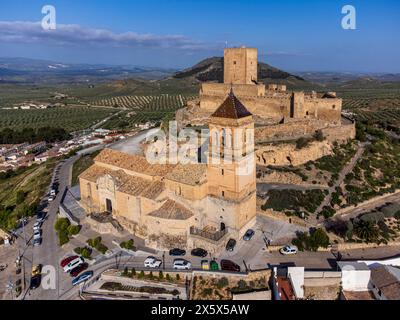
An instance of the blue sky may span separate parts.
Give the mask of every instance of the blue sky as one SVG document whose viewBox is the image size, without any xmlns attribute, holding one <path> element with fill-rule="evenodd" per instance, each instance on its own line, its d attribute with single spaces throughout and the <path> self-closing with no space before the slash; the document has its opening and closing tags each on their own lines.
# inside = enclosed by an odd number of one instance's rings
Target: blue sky
<svg viewBox="0 0 400 320">
<path fill-rule="evenodd" d="M 189 66 L 206 57 L 221 55 L 226 42 L 231 46 L 253 46 L 259 48 L 259 59 L 272 65 L 290 71 L 349 71 L 372 72 L 400 72 L 400 1 L 394 0 L 302 0 L 271 1 L 243 0 L 161 0 L 131 1 L 89 0 L 84 1 L 70 0 L 51 0 L 47 1 L 27 0 L 2 1 L 0 3 L 0 56 L 14 56 L 47 59 L 70 63 L 90 63 L 123 64 L 180 68 Z M 42 32 L 39 22 L 42 18 L 41 7 L 46 4 L 52 4 L 57 10 L 57 30 Z M 357 30 L 345 30 L 341 28 L 342 6 L 352 4 L 357 9 Z"/>
</svg>

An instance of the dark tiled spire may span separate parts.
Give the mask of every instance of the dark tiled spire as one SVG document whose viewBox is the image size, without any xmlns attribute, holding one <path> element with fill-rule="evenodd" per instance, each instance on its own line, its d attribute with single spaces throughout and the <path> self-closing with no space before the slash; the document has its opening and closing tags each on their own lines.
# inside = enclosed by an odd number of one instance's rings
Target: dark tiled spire
<svg viewBox="0 0 400 320">
<path fill-rule="evenodd" d="M 246 108 L 237 98 L 234 94 L 233 91 L 233 90 L 232 86 L 230 92 L 228 96 L 218 109 L 213 113 L 211 117 L 217 117 L 224 118 L 237 119 L 247 117 L 252 115 Z"/>
</svg>

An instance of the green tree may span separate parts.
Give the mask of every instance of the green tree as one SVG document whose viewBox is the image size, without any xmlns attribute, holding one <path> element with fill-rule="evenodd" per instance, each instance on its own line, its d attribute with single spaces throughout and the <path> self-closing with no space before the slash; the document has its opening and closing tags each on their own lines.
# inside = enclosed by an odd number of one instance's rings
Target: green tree
<svg viewBox="0 0 400 320">
<path fill-rule="evenodd" d="M 164 279 L 164 275 L 162 271 L 159 271 L 159 279 L 162 280 Z"/>
<path fill-rule="evenodd" d="M 358 220 L 354 226 L 354 233 L 361 239 L 367 242 L 367 243 L 374 242 L 378 239 L 379 235 L 379 230 L 375 222 L 371 221 L 368 221 Z"/>
<path fill-rule="evenodd" d="M 67 231 L 69 236 L 76 235 L 78 234 L 81 228 L 79 225 L 71 225 L 67 227 Z"/>
<path fill-rule="evenodd" d="M 67 231 L 67 229 L 70 225 L 70 221 L 66 218 L 58 218 L 56 221 L 55 226 L 55 230 L 59 232 L 62 231 Z"/>
<path fill-rule="evenodd" d="M 317 251 L 319 247 L 327 248 L 330 242 L 329 239 L 329 237 L 323 229 L 320 228 L 318 229 L 310 235 L 309 246 L 312 251 Z"/>
</svg>

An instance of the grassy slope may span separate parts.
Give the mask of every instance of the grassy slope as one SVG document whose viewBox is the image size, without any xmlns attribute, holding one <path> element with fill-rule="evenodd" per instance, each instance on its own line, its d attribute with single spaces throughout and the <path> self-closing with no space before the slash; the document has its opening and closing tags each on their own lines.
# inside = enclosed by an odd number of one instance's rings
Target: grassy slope
<svg viewBox="0 0 400 320">
<path fill-rule="evenodd" d="M 97 151 L 93 153 L 92 154 L 83 156 L 74 163 L 72 174 L 72 186 L 78 184 L 79 180 L 78 178 L 80 174 L 92 165 L 94 164 L 94 163 L 93 159 L 98 155 L 100 151 Z"/>
<path fill-rule="evenodd" d="M 0 180 L 0 202 L 1 208 L 9 208 L 13 209 L 11 214 L 8 214 L 6 218 L 3 212 L 1 218 L 0 227 L 6 227 L 8 222 L 17 220 L 16 216 L 19 210 L 24 206 L 29 206 L 35 203 L 37 203 L 44 194 L 51 180 L 52 173 L 56 164 L 56 160 L 54 159 L 39 165 L 34 165 L 28 168 L 23 172 L 11 178 Z M 23 191 L 26 195 L 24 202 L 16 206 L 16 196 L 18 191 Z"/>
</svg>

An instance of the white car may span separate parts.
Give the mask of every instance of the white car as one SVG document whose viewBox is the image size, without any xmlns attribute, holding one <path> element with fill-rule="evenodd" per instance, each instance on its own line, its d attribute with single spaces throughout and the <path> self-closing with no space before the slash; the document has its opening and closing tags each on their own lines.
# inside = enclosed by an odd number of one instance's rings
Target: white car
<svg viewBox="0 0 400 320">
<path fill-rule="evenodd" d="M 191 264 L 190 262 L 183 259 L 176 259 L 175 261 L 174 259 L 173 267 L 174 269 L 183 270 L 187 270 L 191 269 Z"/>
<path fill-rule="evenodd" d="M 78 257 L 67 264 L 63 269 L 65 273 L 69 272 L 75 268 L 76 267 L 83 263 L 85 263 L 84 262 L 83 258 L 79 257 Z"/>
<path fill-rule="evenodd" d="M 144 266 L 150 268 L 159 268 L 161 266 L 162 262 L 162 261 L 153 257 L 148 257 L 144 262 Z"/>
<path fill-rule="evenodd" d="M 53 188 L 50 192 L 50 196 L 54 197 L 55 195 L 56 197 L 56 192 Z"/>
<path fill-rule="evenodd" d="M 287 245 L 285 246 L 280 249 L 280 253 L 284 255 L 292 255 L 297 253 L 297 251 L 298 251 L 296 246 Z"/>
<path fill-rule="evenodd" d="M 38 221 L 36 221 L 33 227 L 33 230 L 36 231 L 41 229 L 41 227 L 42 223 Z"/>
<path fill-rule="evenodd" d="M 40 229 L 38 231 L 37 229 L 34 233 L 33 239 L 36 240 L 36 239 L 40 239 L 42 235 L 42 233 Z"/>
<path fill-rule="evenodd" d="M 54 199 L 53 195 L 52 197 L 51 195 L 48 199 L 48 202 L 52 202 Z"/>
</svg>

